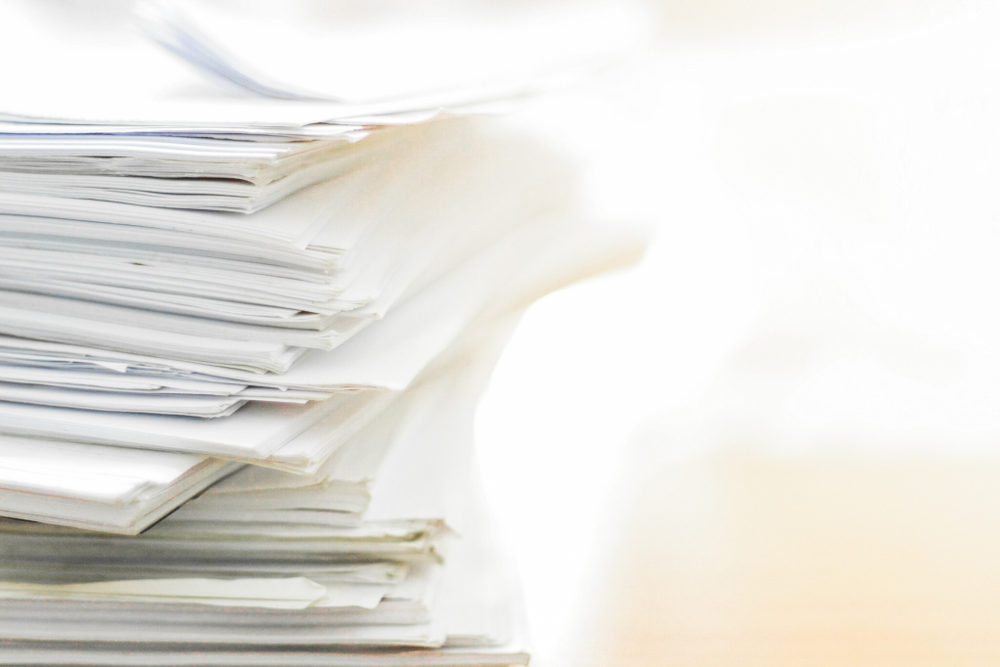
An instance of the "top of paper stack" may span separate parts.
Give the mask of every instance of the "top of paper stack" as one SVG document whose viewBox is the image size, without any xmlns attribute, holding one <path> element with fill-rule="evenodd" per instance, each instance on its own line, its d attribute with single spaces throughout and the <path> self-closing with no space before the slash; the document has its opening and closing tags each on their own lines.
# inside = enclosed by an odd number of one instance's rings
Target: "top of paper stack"
<svg viewBox="0 0 1000 667">
<path fill-rule="evenodd" d="M 398 123 L 425 119 L 444 110 L 458 112 L 527 94 L 592 60 L 635 44 L 635 16 L 601 7 L 589 12 L 575 8 L 570 24 L 558 13 L 536 11 L 521 17 L 482 15 L 472 20 L 402 12 L 397 22 L 365 23 L 349 12 L 350 5 L 283 3 L 256 5 L 253 12 L 240 11 L 239 5 L 193 2 L 79 3 L 5 2 L 5 20 L 0 26 L 0 57 L 11 66 L 4 71 L 0 118 L 11 122 L 52 120 L 54 127 L 33 127 L 30 132 L 112 132 L 144 125 L 152 133 L 186 130 L 210 133 L 239 128 L 240 132 L 304 136 L 340 135 L 345 129 L 329 125 Z"/>
</svg>

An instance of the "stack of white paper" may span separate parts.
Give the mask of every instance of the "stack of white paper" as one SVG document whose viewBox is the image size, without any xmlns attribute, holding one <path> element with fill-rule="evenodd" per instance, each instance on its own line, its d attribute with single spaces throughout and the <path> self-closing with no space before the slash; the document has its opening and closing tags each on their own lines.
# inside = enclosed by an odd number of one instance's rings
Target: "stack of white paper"
<svg viewBox="0 0 1000 667">
<path fill-rule="evenodd" d="M 260 75 L 203 33 L 176 8 L 141 2 L 127 21 L 138 33 L 102 17 L 102 37 L 82 44 L 72 63 L 53 61 L 52 40 L 66 30 L 33 3 L 11 3 L 0 26 L 0 53 L 38 58 L 44 86 L 32 85 L 17 71 L 0 76 L 6 94 L 0 104 L 0 518 L 0 662 L 7 664 L 397 665 L 520 664 L 527 660 L 511 578 L 494 544 L 479 500 L 471 438 L 473 410 L 504 343 L 521 311 L 539 295 L 594 272 L 631 261 L 643 244 L 622 230 L 581 223 L 573 205 L 574 170 L 558 155 L 496 121 L 464 116 L 525 92 L 533 86 L 453 87 L 433 95 L 411 94 L 371 103 L 344 102 L 314 88 Z M 63 70 L 102 72 L 88 95 L 73 96 L 77 81 Z M 237 85 L 243 93 L 219 94 L 211 76 Z M 128 56 L 143 59 L 144 76 L 135 78 Z"/>
</svg>

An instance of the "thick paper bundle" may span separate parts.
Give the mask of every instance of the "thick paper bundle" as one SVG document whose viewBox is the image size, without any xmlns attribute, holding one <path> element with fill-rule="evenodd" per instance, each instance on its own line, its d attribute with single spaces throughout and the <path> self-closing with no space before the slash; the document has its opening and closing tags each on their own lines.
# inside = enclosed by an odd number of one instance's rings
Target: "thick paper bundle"
<svg viewBox="0 0 1000 667">
<path fill-rule="evenodd" d="M 174 13 L 143 4 L 143 21 L 168 50 L 251 91 L 236 99 L 168 94 L 168 77 L 119 92 L 117 107 L 102 99 L 77 101 L 72 114 L 62 114 L 12 79 L 10 106 L 0 110 L 0 515 L 0 614 L 0 660 L 6 664 L 371 664 L 523 664 L 527 659 L 515 591 L 480 502 L 471 438 L 474 408 L 514 322 L 531 300 L 576 279 L 633 260 L 643 244 L 634 234 L 582 222 L 574 206 L 574 169 L 544 145 L 493 120 L 457 117 L 520 92 L 510 88 L 407 97 L 371 106 L 312 99 L 247 74 Z M 115 69 L 125 44 L 114 35 L 80 55 Z M 25 32 L 39 27 L 32 9 L 12 4 Z"/>
</svg>

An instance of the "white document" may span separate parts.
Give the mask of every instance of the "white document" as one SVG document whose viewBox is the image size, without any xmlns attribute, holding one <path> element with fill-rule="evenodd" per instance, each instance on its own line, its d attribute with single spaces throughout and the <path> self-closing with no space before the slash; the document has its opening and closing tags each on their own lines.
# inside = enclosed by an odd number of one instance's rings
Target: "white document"
<svg viewBox="0 0 1000 667">
<path fill-rule="evenodd" d="M 85 445 L 68 442 L 0 436 L 0 515 L 48 522 L 110 532 L 136 533 L 146 528 L 195 494 L 237 469 L 240 465 L 195 455 Z"/>
<path fill-rule="evenodd" d="M 138 8 L 146 33 L 135 30 L 135 20 L 122 5 L 48 13 L 33 3 L 10 3 L 4 9 L 5 19 L 0 25 L 0 53 L 7 61 L 30 60 L 34 67 L 6 72 L 1 80 L 7 101 L 0 109 L 8 120 L 53 120 L 120 125 L 167 125 L 209 130 L 250 125 L 288 132 L 311 124 L 334 122 L 412 122 L 435 116 L 443 107 L 454 113 L 480 108 L 484 103 L 527 95 L 585 61 L 630 49 L 643 37 L 649 23 L 627 11 L 557 13 L 529 12 L 519 21 L 479 20 L 444 22 L 407 17 L 396 25 L 373 31 L 373 23 L 317 20 L 315 16 L 289 23 L 295 13 L 226 12 L 220 17 L 200 3 L 177 7 L 144 3 Z M 304 94 L 275 94 L 278 88 L 318 87 Z M 76 43 L 73 58 L 64 58 L 60 44 Z M 560 49 L 552 49 L 551 31 L 561 34 Z M 387 45 L 408 56 L 386 58 Z M 287 99 L 295 97 L 330 97 L 326 100 Z M 330 67 L 329 63 L 349 63 L 351 67 Z M 90 40 L 75 39 L 85 29 Z"/>
</svg>

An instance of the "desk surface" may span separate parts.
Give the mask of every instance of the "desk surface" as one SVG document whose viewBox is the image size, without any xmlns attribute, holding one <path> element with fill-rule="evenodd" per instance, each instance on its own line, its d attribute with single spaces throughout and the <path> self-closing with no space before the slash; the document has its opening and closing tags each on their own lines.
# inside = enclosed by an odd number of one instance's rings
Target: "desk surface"
<svg viewBox="0 0 1000 667">
<path fill-rule="evenodd" d="M 859 458 L 783 460 L 725 455 L 684 463 L 635 458 L 621 485 L 623 518 L 613 530 L 619 539 L 602 556 L 610 583 L 578 627 L 575 665 L 796 665 L 997 665 L 1000 655 L 1000 465 L 904 458 L 876 461 Z"/>
</svg>

